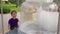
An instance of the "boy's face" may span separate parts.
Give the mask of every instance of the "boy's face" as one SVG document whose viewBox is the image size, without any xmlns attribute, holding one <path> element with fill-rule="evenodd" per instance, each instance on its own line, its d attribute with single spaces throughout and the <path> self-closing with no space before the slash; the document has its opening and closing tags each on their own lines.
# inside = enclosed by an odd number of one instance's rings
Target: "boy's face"
<svg viewBox="0 0 60 34">
<path fill-rule="evenodd" d="M 14 11 L 12 14 L 12 17 L 16 17 L 17 15 L 16 11 L 15 13 Z"/>
</svg>

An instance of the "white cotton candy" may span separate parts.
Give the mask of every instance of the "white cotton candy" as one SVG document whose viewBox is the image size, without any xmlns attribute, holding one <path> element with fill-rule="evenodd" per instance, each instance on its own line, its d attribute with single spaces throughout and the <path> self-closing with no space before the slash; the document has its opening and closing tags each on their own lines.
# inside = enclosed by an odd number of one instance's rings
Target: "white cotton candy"
<svg viewBox="0 0 60 34">
<path fill-rule="evenodd" d="M 27 34 L 37 34 L 38 32 L 39 34 L 57 34 L 57 27 L 58 27 L 58 18 L 59 18 L 59 13 L 57 11 L 53 12 L 53 9 L 55 9 L 56 6 L 56 10 L 58 10 L 58 7 L 57 4 L 53 3 L 53 0 L 27 0 L 22 4 L 22 8 L 20 14 L 21 14 L 21 22 L 22 23 L 21 26 L 20 25 L 18 31 L 21 30 L 23 32 Z M 35 7 L 37 10 L 36 10 L 36 13 L 29 14 L 29 13 L 34 11 Z M 28 9 L 34 9 L 32 11 Z M 31 16 L 34 16 L 35 18 L 32 17 L 32 18 L 31 18 Z M 32 21 L 33 19 L 35 19 L 35 21 Z M 52 9 L 51 11 L 49 9 Z M 36 8 L 37 7 L 37 8 Z M 34 15 L 35 15 L 35 16 Z M 33 19 L 32 18 L 33 18 Z M 31 20 L 30 20 L 31 19 Z"/>
<path fill-rule="evenodd" d="M 57 32 L 58 23 L 59 13 L 57 12 L 52 12 L 41 10 L 43 11 L 39 11 L 37 15 L 37 20 L 43 28 L 44 30 L 52 32 Z"/>
</svg>

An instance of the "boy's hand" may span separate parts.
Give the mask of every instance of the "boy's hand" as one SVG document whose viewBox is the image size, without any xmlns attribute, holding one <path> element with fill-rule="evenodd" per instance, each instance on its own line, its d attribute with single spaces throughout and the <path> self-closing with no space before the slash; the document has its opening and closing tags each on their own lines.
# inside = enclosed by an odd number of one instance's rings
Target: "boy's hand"
<svg viewBox="0 0 60 34">
<path fill-rule="evenodd" d="M 8 25 L 8 30 L 10 30 L 10 25 Z"/>
</svg>

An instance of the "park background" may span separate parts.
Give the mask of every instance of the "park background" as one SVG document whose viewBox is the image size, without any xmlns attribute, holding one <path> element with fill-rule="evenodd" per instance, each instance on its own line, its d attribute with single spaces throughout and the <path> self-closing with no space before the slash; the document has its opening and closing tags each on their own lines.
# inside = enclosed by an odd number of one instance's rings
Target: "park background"
<svg viewBox="0 0 60 34">
<path fill-rule="evenodd" d="M 8 29 L 7 25 L 8 27 L 8 21 L 11 17 L 10 13 L 12 10 L 16 10 L 17 12 L 18 17 L 17 15 L 17 17 L 20 21 L 20 17 L 21 5 L 25 0 L 2 0 L 2 5 L 0 6 L 2 6 L 3 16 L 3 24 L 4 28 L 3 26 L 4 34 L 9 31 L 8 30 L 7 27 Z M 0 34 L 2 34 L 2 26 L 1 13 L 1 8 L 0 9 Z"/>
</svg>

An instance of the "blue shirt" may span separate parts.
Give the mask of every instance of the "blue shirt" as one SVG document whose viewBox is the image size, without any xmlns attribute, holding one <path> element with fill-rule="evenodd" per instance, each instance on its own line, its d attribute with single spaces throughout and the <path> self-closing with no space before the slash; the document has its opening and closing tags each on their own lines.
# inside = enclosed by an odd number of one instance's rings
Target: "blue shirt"
<svg viewBox="0 0 60 34">
<path fill-rule="evenodd" d="M 10 26 L 10 28 L 11 30 L 15 28 L 16 27 L 18 27 L 18 21 L 20 21 L 16 18 L 17 19 L 10 18 L 12 19 L 9 19 L 8 23 Z"/>
</svg>

